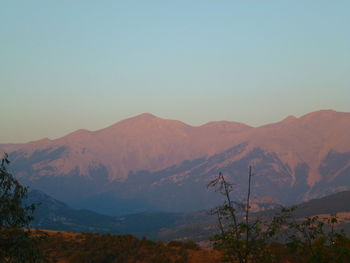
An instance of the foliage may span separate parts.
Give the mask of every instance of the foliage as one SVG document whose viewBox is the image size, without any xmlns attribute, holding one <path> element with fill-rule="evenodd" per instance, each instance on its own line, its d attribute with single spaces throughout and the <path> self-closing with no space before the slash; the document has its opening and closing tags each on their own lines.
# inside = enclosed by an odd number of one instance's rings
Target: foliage
<svg viewBox="0 0 350 263">
<path fill-rule="evenodd" d="M 231 197 L 231 194 L 233 190 L 233 184 L 225 179 L 223 174 L 219 172 L 219 176 L 209 183 L 208 187 L 213 187 L 222 194 L 224 195 L 225 199 L 224 204 L 210 211 L 217 216 L 220 233 L 212 238 L 214 242 L 215 247 L 220 249 L 224 252 L 226 261 L 243 263 L 252 262 L 273 262 L 276 260 L 271 252 L 267 241 L 274 238 L 283 221 L 283 217 L 277 217 L 268 223 L 260 219 L 250 220 L 249 217 L 250 208 L 249 204 L 250 194 L 250 185 L 252 174 L 251 167 L 249 170 L 249 181 L 247 199 L 245 204 L 234 202 Z"/>
<path fill-rule="evenodd" d="M 173 247 L 179 247 L 185 249 L 199 250 L 200 248 L 197 244 L 197 243 L 191 240 L 187 240 L 183 242 L 174 240 L 175 241 L 170 241 L 168 244 L 168 246 Z"/>
<path fill-rule="evenodd" d="M 8 171 L 6 166 L 10 163 L 6 153 L 4 157 L 1 161 L 0 168 L 0 262 L 22 262 L 42 262 L 47 260 L 39 248 L 39 244 L 44 236 L 38 233 L 34 235 L 28 228 L 29 223 L 33 218 L 31 215 L 35 208 L 34 204 L 26 205 L 23 202 L 27 193 L 27 188 L 23 187 Z"/>
<path fill-rule="evenodd" d="M 10 163 L 8 159 L 6 153 L 5 156 L 1 161 L 0 172 L 0 228 L 9 227 L 16 227 L 16 228 L 28 226 L 29 222 L 33 219 L 29 212 L 34 212 L 35 206 L 33 205 L 27 206 L 23 205 L 23 200 L 26 196 L 27 192 L 27 188 L 23 187 L 7 170 L 6 165 Z"/>
<path fill-rule="evenodd" d="M 338 222 L 335 215 L 328 218 L 322 219 L 316 216 L 298 220 L 292 215 L 296 207 L 284 208 L 280 212 L 269 219 L 256 218 L 250 218 L 250 188 L 252 175 L 251 166 L 249 171 L 247 200 L 243 204 L 233 201 L 231 195 L 233 191 L 233 184 L 226 179 L 221 172 L 207 187 L 213 187 L 225 197 L 224 203 L 211 211 L 211 213 L 217 216 L 219 230 L 219 234 L 215 235 L 212 239 L 215 248 L 220 249 L 224 254 L 224 260 L 230 262 L 248 263 L 249 262 L 282 262 L 287 258 L 292 262 L 317 262 L 321 263 L 342 262 L 349 262 L 350 258 L 349 241 L 342 232 L 335 232 L 335 226 Z M 278 241 L 283 243 L 276 243 Z"/>
<path fill-rule="evenodd" d="M 349 241 L 342 231 L 338 232 L 335 231 L 335 226 L 338 222 L 336 215 L 332 215 L 326 218 L 321 218 L 317 216 L 309 217 L 303 220 L 296 220 L 294 219 L 288 223 L 290 234 L 287 240 L 287 246 L 294 256 L 294 258 L 302 259 L 306 262 L 328 263 L 335 262 L 337 263 L 348 262 L 350 258 Z"/>
<path fill-rule="evenodd" d="M 176 246 L 171 246 L 161 241 L 155 242 L 143 238 L 139 239 L 131 235 L 117 235 L 90 233 L 76 234 L 68 238 L 59 233 L 49 235 L 48 241 L 43 244 L 43 249 L 51 252 L 57 261 L 64 260 L 69 263 L 78 263 L 83 262 L 87 263 L 100 262 L 108 263 L 121 262 L 137 262 L 144 263 L 148 262 L 161 263 L 184 263 L 188 261 L 188 253 L 186 248 L 186 243 L 176 242 Z"/>
</svg>

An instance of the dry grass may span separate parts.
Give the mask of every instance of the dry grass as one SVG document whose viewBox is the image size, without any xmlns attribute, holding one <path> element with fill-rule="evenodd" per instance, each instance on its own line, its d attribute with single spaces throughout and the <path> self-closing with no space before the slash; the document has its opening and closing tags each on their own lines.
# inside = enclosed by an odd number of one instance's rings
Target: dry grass
<svg viewBox="0 0 350 263">
<path fill-rule="evenodd" d="M 216 263 L 221 262 L 221 256 L 219 252 L 215 250 L 208 248 L 203 248 L 205 249 L 195 250 L 189 250 L 188 252 L 189 256 L 188 259 L 188 263 Z"/>
</svg>

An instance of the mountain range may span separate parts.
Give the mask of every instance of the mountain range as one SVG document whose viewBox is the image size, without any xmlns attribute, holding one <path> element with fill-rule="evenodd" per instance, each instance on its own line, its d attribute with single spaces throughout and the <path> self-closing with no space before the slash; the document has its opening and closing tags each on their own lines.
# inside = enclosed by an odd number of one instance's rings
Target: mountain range
<svg viewBox="0 0 350 263">
<path fill-rule="evenodd" d="M 251 127 L 242 123 L 222 121 L 209 123 L 196 127 L 174 120 L 161 119 L 150 114 L 144 114 L 121 121 L 107 128 L 96 131 L 79 130 L 55 140 L 46 139 L 22 144 L 0 144 L 0 150 L 9 153 L 11 171 L 25 184 L 43 191 L 78 208 L 88 208 L 98 212 L 114 215 L 151 210 L 162 210 L 171 212 L 190 211 L 211 208 L 222 201 L 219 194 L 205 187 L 220 171 L 235 184 L 234 193 L 239 201 L 246 195 L 248 166 L 252 166 L 254 174 L 252 188 L 253 195 L 257 202 L 268 199 L 270 203 L 292 204 L 332 193 L 350 189 L 350 113 L 323 110 L 310 113 L 298 118 L 290 116 L 279 122 L 256 127 Z"/>
</svg>

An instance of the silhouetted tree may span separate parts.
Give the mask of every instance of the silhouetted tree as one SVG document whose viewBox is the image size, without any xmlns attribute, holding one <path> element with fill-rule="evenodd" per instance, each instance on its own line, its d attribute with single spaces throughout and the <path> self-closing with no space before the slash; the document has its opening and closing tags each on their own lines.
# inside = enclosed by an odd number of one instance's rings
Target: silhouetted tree
<svg viewBox="0 0 350 263">
<path fill-rule="evenodd" d="M 32 214 L 35 208 L 35 205 L 25 205 L 24 202 L 27 192 L 27 188 L 22 186 L 7 169 L 7 165 L 9 164 L 8 156 L 6 153 L 0 164 L 0 262 L 22 263 L 25 262 L 31 263 L 48 261 L 44 256 L 39 247 L 40 239 L 42 235 L 38 233 L 34 234 L 30 231 L 29 226 L 30 221 L 33 219 Z"/>
<path fill-rule="evenodd" d="M 224 260 L 232 262 L 246 263 L 251 262 L 283 262 L 284 259 L 281 253 L 281 247 L 274 242 L 279 240 L 283 243 L 283 247 L 289 251 L 289 258 L 295 262 L 308 262 L 329 263 L 334 262 L 341 263 L 350 262 L 349 240 L 345 237 L 344 233 L 335 231 L 335 226 L 338 221 L 335 215 L 323 219 L 316 216 L 303 219 L 297 219 L 293 216 L 293 212 L 297 207 L 286 208 L 282 208 L 280 213 L 276 214 L 271 218 L 267 218 L 263 219 L 258 217 L 250 218 L 250 199 L 252 172 L 252 168 L 249 166 L 247 198 L 243 204 L 233 200 L 231 196 L 234 189 L 232 182 L 228 181 L 222 173 L 221 173 L 207 185 L 213 188 L 225 197 L 224 203 L 211 211 L 212 214 L 217 216 L 219 230 L 220 232 L 212 238 L 215 247 L 221 250 L 225 255 Z"/>
</svg>

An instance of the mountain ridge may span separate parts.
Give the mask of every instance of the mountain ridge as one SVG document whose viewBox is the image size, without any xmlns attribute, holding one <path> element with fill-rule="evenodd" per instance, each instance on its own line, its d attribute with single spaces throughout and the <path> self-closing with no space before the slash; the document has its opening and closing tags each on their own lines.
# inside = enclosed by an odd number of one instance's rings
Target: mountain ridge
<svg viewBox="0 0 350 263">
<path fill-rule="evenodd" d="M 187 159 L 192 159 L 207 155 L 213 154 L 225 148 L 226 141 L 219 141 L 214 137 L 223 136 L 222 131 L 215 132 L 215 129 L 209 128 L 209 142 L 203 126 L 197 127 L 190 126 L 180 121 L 172 120 L 162 119 L 150 114 L 141 114 L 141 115 L 121 121 L 106 128 L 95 131 L 78 130 L 60 138 L 53 140 L 46 139 L 19 145 L 4 147 L 3 150 L 9 152 L 25 150 L 30 154 L 36 151 L 47 148 L 56 148 L 57 146 L 65 146 L 71 149 L 71 153 L 67 158 L 77 161 L 80 154 L 86 154 L 85 158 L 89 158 L 89 164 L 80 159 L 81 165 L 69 164 L 60 162 L 51 165 L 61 167 L 66 166 L 62 173 L 67 173 L 72 170 L 77 166 L 82 173 L 87 173 L 88 167 L 93 161 L 102 162 L 102 159 L 107 160 L 112 155 L 113 160 L 109 160 L 109 172 L 114 173 L 113 178 L 118 178 L 125 179 L 130 170 L 135 170 L 146 169 L 153 170 L 162 169 L 174 164 L 178 164 Z M 224 127 L 226 137 L 232 137 L 230 133 L 241 132 L 246 126 L 242 124 L 238 124 L 234 122 L 225 122 Z M 141 164 L 131 168 L 127 165 L 123 168 L 125 161 L 131 160 L 134 163 L 141 162 Z M 114 165 L 116 159 L 124 159 L 123 163 L 118 163 Z M 151 156 L 143 160 L 139 160 L 142 156 Z M 171 160 L 161 160 L 161 155 Z M 127 154 L 120 156 L 118 153 L 123 151 Z M 124 148 L 115 152 L 113 148 Z M 144 154 L 138 154 L 140 147 Z M 160 165 L 152 164 L 152 161 L 160 163 Z"/>
</svg>

